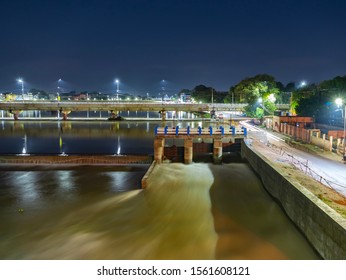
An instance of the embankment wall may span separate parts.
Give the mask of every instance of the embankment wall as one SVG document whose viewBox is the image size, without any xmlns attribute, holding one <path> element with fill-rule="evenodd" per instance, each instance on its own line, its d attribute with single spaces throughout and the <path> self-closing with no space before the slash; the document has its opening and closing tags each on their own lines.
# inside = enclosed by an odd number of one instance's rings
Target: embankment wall
<svg viewBox="0 0 346 280">
<path fill-rule="evenodd" d="M 243 141 L 241 151 L 242 157 L 246 159 L 261 179 L 265 188 L 281 205 L 288 216 L 301 231 L 316 250 L 325 259 L 346 259 L 346 220 L 339 214 L 324 203 L 318 198 L 297 182 L 292 179 L 280 174 L 280 170 L 274 167 L 272 163 L 263 156 L 254 150 L 251 145 Z"/>
</svg>

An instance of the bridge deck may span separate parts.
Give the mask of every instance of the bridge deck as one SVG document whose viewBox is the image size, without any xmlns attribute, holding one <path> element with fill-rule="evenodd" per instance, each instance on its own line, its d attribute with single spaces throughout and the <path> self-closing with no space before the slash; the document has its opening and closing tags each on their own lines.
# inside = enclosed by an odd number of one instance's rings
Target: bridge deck
<svg viewBox="0 0 346 280">
<path fill-rule="evenodd" d="M 147 111 L 177 111 L 198 112 L 223 111 L 242 111 L 247 104 L 243 104 L 207 103 L 203 104 L 189 103 L 141 102 L 139 101 L 129 102 L 124 102 L 106 101 L 102 102 L 98 101 L 80 101 L 76 102 L 68 101 L 64 102 L 52 101 L 48 102 L 44 101 L 16 101 L 14 102 L 0 102 L 0 110 L 31 110 L 54 111 L 58 110 L 73 111 Z"/>
</svg>

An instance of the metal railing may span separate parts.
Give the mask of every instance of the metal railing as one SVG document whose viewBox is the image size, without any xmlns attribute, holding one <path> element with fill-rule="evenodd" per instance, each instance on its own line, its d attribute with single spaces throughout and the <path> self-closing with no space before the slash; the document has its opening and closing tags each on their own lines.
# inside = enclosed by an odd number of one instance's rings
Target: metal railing
<svg viewBox="0 0 346 280">
<path fill-rule="evenodd" d="M 185 128 L 180 128 L 179 126 L 173 127 L 171 128 L 167 126 L 163 127 L 159 127 L 157 126 L 154 130 L 155 135 L 177 135 L 175 136 L 182 135 L 220 135 L 222 136 L 227 135 L 231 136 L 240 135 L 247 136 L 247 129 L 244 127 L 236 127 L 232 126 L 226 129 L 222 126 L 218 127 L 214 127 L 210 126 L 207 128 L 203 128 L 199 126 L 198 128 L 190 128 L 190 125 Z"/>
<path fill-rule="evenodd" d="M 305 174 L 309 176 L 320 183 L 336 191 L 341 187 L 341 188 L 346 189 L 346 186 L 325 178 L 312 169 L 309 165 L 309 161 L 303 162 L 295 157 L 295 156 L 286 151 L 281 147 L 280 148 L 273 144 L 267 142 L 267 146 L 271 148 L 274 152 L 278 153 L 281 157 L 285 157 L 289 162 L 293 166 L 300 170 Z"/>
</svg>

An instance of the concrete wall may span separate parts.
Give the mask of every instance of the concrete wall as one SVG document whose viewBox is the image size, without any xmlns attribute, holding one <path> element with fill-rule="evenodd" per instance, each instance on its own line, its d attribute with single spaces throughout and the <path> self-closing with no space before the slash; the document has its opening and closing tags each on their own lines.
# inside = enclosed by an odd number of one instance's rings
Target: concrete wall
<svg viewBox="0 0 346 280">
<path fill-rule="evenodd" d="M 288 135 L 294 137 L 294 139 L 300 140 L 305 142 L 308 143 L 310 142 L 310 129 L 305 129 L 303 126 L 299 127 L 285 123 L 281 123 L 278 131 L 280 132 Z"/>
<path fill-rule="evenodd" d="M 289 178 L 284 177 L 268 160 L 261 155 L 257 153 L 243 141 L 241 154 L 243 158 L 246 158 L 252 167 L 261 179 L 265 188 L 273 197 L 277 199 L 289 217 L 296 225 L 324 259 L 346 259 L 346 219 L 345 219 L 298 183 Z"/>
<path fill-rule="evenodd" d="M 142 189 L 143 189 L 147 188 L 148 184 L 148 182 L 149 178 L 157 163 L 155 159 L 152 163 L 144 176 L 141 181 L 141 185 Z"/>
<path fill-rule="evenodd" d="M 105 165 L 128 164 L 150 164 L 152 161 L 152 157 L 143 155 L 136 155 L 112 156 L 106 155 L 102 156 L 92 155 L 83 155 L 79 156 L 75 155 L 63 156 L 28 156 L 0 156 L 0 164 L 5 164 L 9 165 L 14 164 L 20 164 L 47 165 L 54 164 L 65 165 L 69 164 L 88 165 Z"/>
<path fill-rule="evenodd" d="M 310 143 L 323 149 L 324 150 L 332 151 L 333 145 L 333 138 L 331 135 L 327 140 L 326 134 L 322 134 L 322 138 L 320 138 L 320 133 L 317 133 L 315 137 L 311 131 Z"/>
</svg>

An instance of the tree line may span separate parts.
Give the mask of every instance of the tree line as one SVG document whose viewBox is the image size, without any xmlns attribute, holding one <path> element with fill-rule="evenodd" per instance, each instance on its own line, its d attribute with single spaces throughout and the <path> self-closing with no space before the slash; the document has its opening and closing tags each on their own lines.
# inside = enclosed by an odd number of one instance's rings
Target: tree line
<svg viewBox="0 0 346 280">
<path fill-rule="evenodd" d="M 290 82 L 285 85 L 277 80 L 272 76 L 267 74 L 260 74 L 255 76 L 243 79 L 238 84 L 231 86 L 228 92 L 224 92 L 218 91 L 211 87 L 207 87 L 203 85 L 199 85 L 191 90 L 184 89 L 180 91 L 189 94 L 196 102 L 217 103 L 248 103 L 245 112 L 248 116 L 260 118 L 264 116 L 273 114 L 276 109 L 276 104 L 290 104 L 290 110 L 292 114 L 315 117 L 316 121 L 324 123 L 339 120 L 343 115 L 340 105 L 335 104 L 336 99 L 339 98 L 343 100 L 345 107 L 346 103 L 346 76 L 338 76 L 332 79 L 323 81 L 317 84 L 301 84 L 297 85 L 293 82 Z"/>
</svg>

